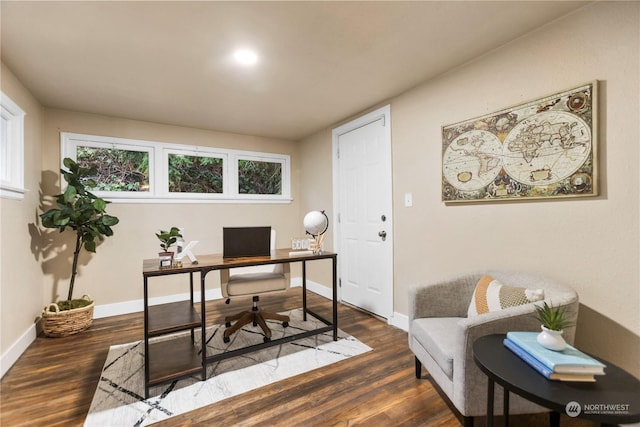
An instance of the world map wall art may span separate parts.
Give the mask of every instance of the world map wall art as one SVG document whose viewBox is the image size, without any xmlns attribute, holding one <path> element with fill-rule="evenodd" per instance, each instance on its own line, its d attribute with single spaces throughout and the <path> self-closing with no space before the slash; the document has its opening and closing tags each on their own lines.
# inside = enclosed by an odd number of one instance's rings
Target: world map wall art
<svg viewBox="0 0 640 427">
<path fill-rule="evenodd" d="M 598 194 L 597 179 L 597 80 L 575 88 L 481 117 L 442 127 L 442 201 L 447 202 L 469 202 L 538 199 L 569 197 L 594 196 Z"/>
</svg>

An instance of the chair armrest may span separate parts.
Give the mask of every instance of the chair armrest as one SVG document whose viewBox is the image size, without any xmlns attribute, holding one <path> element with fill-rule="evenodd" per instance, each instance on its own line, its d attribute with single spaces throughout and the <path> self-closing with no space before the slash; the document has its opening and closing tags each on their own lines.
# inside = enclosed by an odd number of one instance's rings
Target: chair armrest
<svg viewBox="0 0 640 427">
<path fill-rule="evenodd" d="M 458 322 L 458 326 L 461 330 L 460 336 L 465 338 L 464 347 L 468 350 L 470 350 L 475 340 L 481 336 L 493 334 L 502 334 L 511 331 L 540 331 L 540 323 L 536 316 L 535 304 L 526 304 L 519 306 L 511 307 L 500 310 L 462 319 Z"/>
<path fill-rule="evenodd" d="M 420 284 L 412 285 L 409 289 L 409 304 L 408 311 L 409 323 L 418 318 L 435 317 L 466 317 L 469 303 L 470 303 L 475 286 L 480 276 L 476 275 L 468 275 L 442 281 L 425 284 Z"/>
<path fill-rule="evenodd" d="M 540 325 L 534 314 L 535 310 L 533 303 L 521 306 L 513 307 L 468 318 L 460 319 L 457 324 L 455 352 L 453 359 L 454 363 L 453 373 L 454 395 L 458 401 L 466 402 L 467 407 L 465 410 L 470 411 L 476 405 L 473 401 L 473 396 L 481 396 L 486 395 L 486 376 L 479 370 L 473 358 L 473 345 L 476 339 L 485 335 L 504 333 L 515 330 L 530 331 L 540 331 Z"/>
</svg>

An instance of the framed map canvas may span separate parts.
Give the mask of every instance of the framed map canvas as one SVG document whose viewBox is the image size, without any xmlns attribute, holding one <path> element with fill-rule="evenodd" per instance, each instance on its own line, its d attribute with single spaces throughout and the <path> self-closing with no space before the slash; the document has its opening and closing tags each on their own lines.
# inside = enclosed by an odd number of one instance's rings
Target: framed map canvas
<svg viewBox="0 0 640 427">
<path fill-rule="evenodd" d="M 447 202 L 468 202 L 537 199 L 568 197 L 593 196 L 598 194 L 596 145 L 597 125 L 597 81 L 481 117 L 442 127 L 442 201 Z"/>
</svg>

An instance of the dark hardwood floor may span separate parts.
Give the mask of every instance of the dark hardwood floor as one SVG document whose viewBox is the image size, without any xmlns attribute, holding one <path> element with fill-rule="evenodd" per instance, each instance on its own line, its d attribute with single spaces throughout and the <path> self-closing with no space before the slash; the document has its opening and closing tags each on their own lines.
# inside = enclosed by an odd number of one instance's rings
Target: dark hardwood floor
<svg viewBox="0 0 640 427">
<path fill-rule="evenodd" d="M 373 348 L 371 352 L 231 398 L 173 418 L 158 424 L 162 426 L 191 425 L 242 426 L 341 426 L 356 425 L 379 426 L 460 426 L 459 421 L 436 392 L 428 379 L 416 379 L 414 373 L 414 358 L 408 347 L 406 333 L 362 312 L 339 304 L 339 327 Z M 73 337 L 51 338 L 39 336 L 1 381 L 0 398 L 0 426 L 82 426 L 88 410 L 110 345 L 140 340 L 143 336 L 143 313 L 137 313 L 96 320 L 90 329 Z M 279 296 L 262 297 L 261 306 L 270 311 L 281 311 L 302 306 L 301 288 L 294 288 Z M 238 299 L 228 306 L 221 300 L 207 303 L 208 324 L 222 323 L 225 315 L 240 311 L 251 304 L 249 300 Z M 547 426 L 547 415 L 511 417 L 511 426 Z M 330 301 L 309 293 L 309 307 L 330 319 Z M 562 415 L 562 427 L 586 427 L 596 425 L 587 421 L 571 419 Z M 477 419 L 476 426 L 484 427 L 484 419 Z"/>
</svg>

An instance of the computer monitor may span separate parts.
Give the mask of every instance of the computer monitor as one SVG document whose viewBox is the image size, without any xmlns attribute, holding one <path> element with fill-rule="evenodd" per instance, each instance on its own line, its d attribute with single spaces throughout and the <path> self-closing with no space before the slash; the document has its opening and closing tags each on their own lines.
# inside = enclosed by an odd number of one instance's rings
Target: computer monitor
<svg viewBox="0 0 640 427">
<path fill-rule="evenodd" d="M 223 257 L 227 258 L 232 257 L 269 256 L 270 252 L 271 226 L 266 227 L 223 227 Z"/>
</svg>

